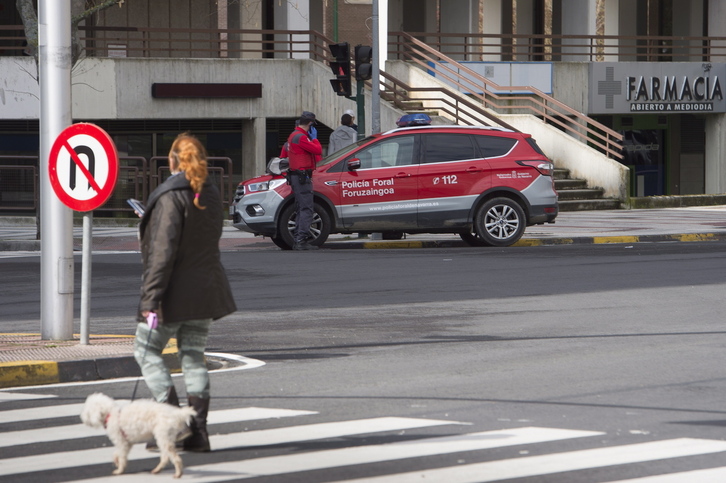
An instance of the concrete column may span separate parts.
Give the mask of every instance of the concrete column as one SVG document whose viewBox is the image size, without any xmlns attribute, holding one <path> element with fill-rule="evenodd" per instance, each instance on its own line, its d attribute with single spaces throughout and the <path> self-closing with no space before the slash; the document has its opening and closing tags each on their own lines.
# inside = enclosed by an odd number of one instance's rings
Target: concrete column
<svg viewBox="0 0 726 483">
<path fill-rule="evenodd" d="M 480 0 L 480 11 L 480 33 L 487 34 L 502 34 L 502 29 L 501 19 L 502 17 L 502 0 Z M 501 54 L 501 50 L 500 46 L 495 45 L 491 47 L 484 47 L 481 58 L 482 61 L 492 61 L 490 62 L 502 61 Z M 485 43 L 495 44 L 494 39 L 488 39 Z"/>
<path fill-rule="evenodd" d="M 268 159 L 266 159 L 266 119 L 263 117 L 246 120 L 242 126 L 242 155 L 243 159 L 242 166 L 242 179 L 248 179 L 264 173 Z"/>
<path fill-rule="evenodd" d="M 726 158 L 726 114 L 716 114 L 706 116 L 706 148 L 705 171 L 705 194 L 717 194 L 726 192 L 726 169 L 724 165 Z M 726 25 L 723 21 L 726 16 L 726 2 L 708 2 L 708 36 L 721 37 L 726 36 Z M 724 47 L 726 43 L 719 41 L 720 46 Z M 712 46 L 717 43 L 712 41 Z"/>
<path fill-rule="evenodd" d="M 275 16 L 275 29 L 290 30 L 308 30 L 311 28 L 310 17 L 310 0 L 297 0 L 293 2 L 286 1 L 281 3 L 275 2 L 274 14 Z M 309 54 L 307 52 L 293 53 L 293 58 L 308 58 Z M 302 44 L 293 46 L 292 50 L 307 50 L 307 46 Z M 308 41 L 307 36 L 295 36 L 292 40 L 301 41 Z M 285 40 L 289 40 L 289 35 L 284 35 Z"/>
<path fill-rule="evenodd" d="M 720 2 L 712 1 L 708 3 L 708 35 L 712 37 L 726 37 L 726 24 L 723 20 L 726 16 L 726 2 Z M 726 42 L 722 41 L 711 41 L 711 45 L 720 47 L 719 52 L 723 52 L 723 48 L 726 47 Z M 724 61 L 722 60 L 715 59 L 711 61 L 722 62 Z"/>
<path fill-rule="evenodd" d="M 230 29 L 245 30 L 260 30 L 262 27 L 262 10 L 263 12 L 262 0 L 249 0 L 245 2 L 239 2 L 227 0 L 228 7 L 227 20 Z M 261 45 L 262 41 L 262 34 L 231 34 L 230 38 L 240 42 L 235 45 L 244 50 L 247 46 L 254 45 Z M 241 54 L 239 53 L 233 56 L 248 59 L 262 59 L 262 53 L 258 52 L 245 52 Z M 235 50 L 231 45 L 229 50 Z"/>
<path fill-rule="evenodd" d="M 717 194 L 726 193 L 726 168 L 723 160 L 726 160 L 726 114 L 714 114 L 706 116 L 705 181 L 705 194 Z"/>
<path fill-rule="evenodd" d="M 619 27 L 620 7 L 619 0 L 604 0 L 604 35 L 619 35 Z M 604 53 L 609 55 L 604 55 L 604 60 L 611 62 L 618 61 L 618 57 L 611 55 L 618 52 L 617 46 L 618 42 L 616 39 L 604 41 L 605 48 Z"/>
<path fill-rule="evenodd" d="M 580 0 L 562 0 L 562 12 L 567 12 L 563 15 L 562 22 L 562 34 L 569 35 L 594 35 L 598 32 L 596 28 L 597 6 L 596 2 L 584 2 Z M 588 48 L 572 46 L 568 48 L 568 44 L 574 44 L 582 45 L 583 41 L 580 39 L 574 39 L 570 41 L 563 39 L 563 46 L 562 51 L 568 55 L 563 56 L 563 61 L 571 62 L 582 61 L 590 61 Z"/>
</svg>

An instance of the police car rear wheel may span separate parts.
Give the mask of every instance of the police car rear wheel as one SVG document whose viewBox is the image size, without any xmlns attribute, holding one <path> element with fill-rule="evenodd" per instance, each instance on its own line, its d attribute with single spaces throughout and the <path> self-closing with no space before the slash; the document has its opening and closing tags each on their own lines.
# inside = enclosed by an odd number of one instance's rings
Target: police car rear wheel
<svg viewBox="0 0 726 483">
<path fill-rule="evenodd" d="M 311 245 L 320 246 L 326 241 L 330 233 L 331 225 L 330 217 L 323 207 L 316 203 L 314 207 L 313 219 L 309 231 L 310 237 L 308 241 Z M 294 244 L 294 231 L 296 227 L 296 216 L 295 205 L 293 203 L 284 209 L 278 221 L 278 237 L 280 242 L 288 247 L 287 248 L 278 243 L 273 239 L 274 243 L 284 249 L 291 249 Z"/>
<path fill-rule="evenodd" d="M 526 226 L 526 221 L 524 211 L 519 204 L 508 198 L 501 197 L 492 199 L 483 204 L 477 213 L 474 223 L 476 233 L 483 243 L 488 246 L 504 247 L 509 246 L 517 242 L 523 234 Z"/>
</svg>

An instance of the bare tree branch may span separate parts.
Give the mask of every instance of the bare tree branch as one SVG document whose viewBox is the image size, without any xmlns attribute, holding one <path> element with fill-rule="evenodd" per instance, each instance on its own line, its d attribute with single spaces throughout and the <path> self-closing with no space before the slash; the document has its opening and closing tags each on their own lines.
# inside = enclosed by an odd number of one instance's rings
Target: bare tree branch
<svg viewBox="0 0 726 483">
<path fill-rule="evenodd" d="M 122 7 L 126 0 L 106 0 L 101 3 L 94 6 L 84 11 L 77 15 L 74 15 L 72 19 L 72 23 L 76 24 L 97 12 L 104 10 L 117 4 Z"/>
<path fill-rule="evenodd" d="M 37 61 L 38 39 L 38 23 L 37 14 L 32 0 L 16 0 L 16 7 L 20 15 L 23 22 L 25 34 L 27 41 L 27 53 L 36 57 Z"/>
<path fill-rule="evenodd" d="M 120 7 L 124 4 L 125 0 L 104 0 L 86 9 L 87 3 L 85 0 L 72 0 L 71 7 L 72 57 L 72 63 L 75 64 L 79 59 L 83 50 L 78 34 L 78 24 L 85 19 L 98 12 L 116 5 Z M 37 12 L 33 0 L 16 0 L 16 7 L 22 20 L 27 44 L 27 53 L 35 57 L 37 65 L 38 59 L 38 21 Z"/>
</svg>

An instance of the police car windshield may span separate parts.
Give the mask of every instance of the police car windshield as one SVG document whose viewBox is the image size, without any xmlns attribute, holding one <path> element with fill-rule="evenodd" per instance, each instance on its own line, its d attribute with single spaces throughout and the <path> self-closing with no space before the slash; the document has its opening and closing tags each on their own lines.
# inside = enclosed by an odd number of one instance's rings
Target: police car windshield
<svg viewBox="0 0 726 483">
<path fill-rule="evenodd" d="M 324 166 L 338 160 L 346 155 L 350 152 L 367 143 L 373 138 L 369 136 L 333 153 L 331 153 L 316 166 Z"/>
</svg>

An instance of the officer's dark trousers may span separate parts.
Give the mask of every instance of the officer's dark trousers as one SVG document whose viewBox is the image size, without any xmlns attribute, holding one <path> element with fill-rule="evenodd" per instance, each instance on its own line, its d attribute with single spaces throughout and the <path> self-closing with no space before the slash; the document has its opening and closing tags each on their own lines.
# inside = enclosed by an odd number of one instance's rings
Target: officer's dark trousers
<svg viewBox="0 0 726 483">
<path fill-rule="evenodd" d="M 313 219 L 314 208 L 312 180 L 306 177 L 304 182 L 299 175 L 295 174 L 290 177 L 291 186 L 293 190 L 297 207 L 296 227 L 294 237 L 296 243 L 301 243 L 305 242 L 309 235 L 310 226 Z"/>
</svg>

